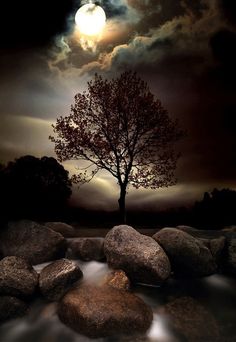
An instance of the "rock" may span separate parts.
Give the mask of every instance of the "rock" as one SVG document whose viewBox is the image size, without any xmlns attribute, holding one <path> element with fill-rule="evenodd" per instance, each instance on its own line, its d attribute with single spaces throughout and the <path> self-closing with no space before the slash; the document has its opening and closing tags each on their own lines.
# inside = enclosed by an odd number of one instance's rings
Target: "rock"
<svg viewBox="0 0 236 342">
<path fill-rule="evenodd" d="M 99 261 L 105 259 L 104 250 L 104 238 L 74 238 L 76 239 L 69 240 L 68 243 L 68 247 L 66 255 L 67 258 L 76 259 L 80 259 L 86 261 Z"/>
<path fill-rule="evenodd" d="M 110 286 L 97 287 L 89 285 L 83 285 L 77 289 L 68 292 L 63 298 L 59 305 L 59 317 L 61 321 L 76 331 L 90 337 L 95 338 L 122 334 L 143 333 L 148 329 L 152 321 L 152 311 L 142 300 L 133 294 L 123 290 L 119 290 Z"/>
<path fill-rule="evenodd" d="M 195 238 L 188 234 L 182 231 L 175 228 L 164 228 L 154 235 L 153 237 L 163 248 L 167 254 L 170 259 L 173 270 L 176 275 L 192 276 L 199 277 L 206 276 L 212 274 L 217 270 L 217 266 L 210 251 L 199 239 Z"/>
<path fill-rule="evenodd" d="M 17 297 L 31 297 L 34 293 L 38 284 L 38 274 L 27 261 L 18 257 L 12 256 L 10 257 L 6 257 L 0 261 L 0 294 L 16 296 Z"/>
<path fill-rule="evenodd" d="M 213 257 L 216 261 L 218 263 L 220 263 L 222 255 L 224 251 L 226 240 L 226 238 L 222 236 L 223 237 L 221 237 L 214 239 L 210 239 L 209 244 L 209 248 L 211 252 Z"/>
<path fill-rule="evenodd" d="M 236 233 L 236 226 L 230 226 L 226 227 L 223 229 L 221 230 L 224 232 L 232 233 Z"/>
<path fill-rule="evenodd" d="M 109 265 L 110 266 L 115 269 L 122 269 L 127 274 L 131 281 L 148 284 L 159 284 L 159 282 L 167 279 L 170 274 L 170 265 L 168 257 L 160 246 L 150 237 L 141 234 L 131 227 L 126 225 L 115 226 L 115 227 L 109 231 L 105 238 L 104 247 L 105 254 Z"/>
<path fill-rule="evenodd" d="M 83 274 L 78 265 L 71 261 L 65 259 L 61 259 L 50 264 L 45 267 L 41 272 L 39 278 L 39 285 L 41 293 L 49 300 L 53 301 L 58 300 L 62 297 L 71 286 L 83 276 Z"/>
<path fill-rule="evenodd" d="M 0 296 L 0 323 L 2 323 L 8 320 L 18 318 L 23 316 L 27 313 L 28 307 L 26 303 L 20 299 L 10 296 Z"/>
<path fill-rule="evenodd" d="M 65 223 L 59 222 L 47 222 L 46 221 L 45 226 L 51 229 L 56 232 L 60 233 L 63 237 L 67 238 L 71 238 L 75 236 L 75 231 L 73 227 L 72 226 Z"/>
<path fill-rule="evenodd" d="M 64 256 L 66 247 L 66 241 L 62 235 L 44 226 L 42 226 L 32 221 L 22 220 L 23 221 L 9 222 L 7 228 L 0 232 L 0 249 L 5 257 L 11 255 L 22 257 L 29 261 L 32 264 L 38 264 L 57 259 Z"/>
<path fill-rule="evenodd" d="M 176 228 L 180 230 L 190 234 L 190 233 L 194 233 L 195 232 L 199 230 L 195 228 L 190 226 L 184 225 L 178 225 Z"/>
<path fill-rule="evenodd" d="M 182 297 L 172 301 L 164 306 L 158 310 L 158 313 L 162 315 L 166 315 L 169 320 L 170 326 L 182 337 L 181 341 L 184 340 L 194 342 L 206 341 L 207 342 L 216 341 L 220 341 L 219 328 L 214 318 L 204 307 L 191 297 Z"/>
<path fill-rule="evenodd" d="M 108 275 L 106 279 L 105 284 L 121 290 L 129 290 L 130 288 L 130 281 L 128 277 L 126 275 L 124 271 L 120 270 L 117 270 L 113 271 L 109 274 Z"/>
<path fill-rule="evenodd" d="M 233 234 L 235 235 L 227 239 L 225 251 L 224 255 L 223 266 L 223 270 L 222 268 L 223 273 L 231 274 L 232 275 L 236 275 L 236 234 Z"/>
<path fill-rule="evenodd" d="M 224 251 L 226 239 L 224 236 L 222 236 L 217 238 L 211 239 L 201 238 L 197 239 L 202 242 L 210 251 L 214 259 L 218 266 L 221 263 L 222 255 Z"/>
</svg>

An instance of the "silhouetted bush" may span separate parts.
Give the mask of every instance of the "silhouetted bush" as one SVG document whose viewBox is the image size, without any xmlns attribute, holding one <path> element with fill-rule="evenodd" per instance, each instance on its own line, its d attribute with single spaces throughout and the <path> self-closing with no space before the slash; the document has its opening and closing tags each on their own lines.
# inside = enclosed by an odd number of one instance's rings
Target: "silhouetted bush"
<svg viewBox="0 0 236 342">
<path fill-rule="evenodd" d="M 38 158 L 31 156 L 24 156 L 12 162 L 9 162 L 7 166 L 0 169 L 1 208 L 3 209 L 4 216 L 8 218 L 18 218 L 23 217 L 30 218 L 41 218 L 50 216 L 59 211 L 64 207 L 71 194 L 71 183 L 69 179 L 68 171 L 53 158 L 47 157 Z"/>
</svg>

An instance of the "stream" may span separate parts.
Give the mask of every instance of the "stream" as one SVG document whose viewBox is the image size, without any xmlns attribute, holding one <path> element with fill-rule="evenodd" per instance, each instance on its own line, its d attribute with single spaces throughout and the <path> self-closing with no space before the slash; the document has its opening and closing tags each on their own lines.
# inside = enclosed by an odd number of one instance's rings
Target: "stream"
<svg viewBox="0 0 236 342">
<path fill-rule="evenodd" d="M 86 342 L 90 341 L 107 342 L 137 341 L 156 342 L 176 342 L 184 340 L 170 328 L 170 320 L 166 316 L 161 314 L 158 309 L 174 298 L 184 296 L 190 296 L 207 309 L 217 322 L 222 337 L 220 341 L 232 342 L 236 340 L 236 279 L 231 278 L 220 275 L 214 275 L 198 280 L 170 280 L 160 287 L 155 287 L 139 285 L 132 288 L 132 292 L 143 299 L 153 310 L 154 316 L 152 324 L 146 335 L 146 336 L 136 339 L 131 337 L 123 338 L 116 337 L 112 338 L 103 338 L 92 340 L 76 333 L 61 323 L 56 314 L 57 307 L 57 303 L 48 303 L 41 299 L 37 299 L 32 303 L 29 314 L 23 318 L 11 321 L 0 326 L 0 342 Z M 103 280 L 109 270 L 106 263 L 96 262 L 79 262 L 78 263 L 84 273 L 83 282 L 97 284 Z M 36 265 L 35 268 L 38 272 L 47 264 Z"/>
</svg>

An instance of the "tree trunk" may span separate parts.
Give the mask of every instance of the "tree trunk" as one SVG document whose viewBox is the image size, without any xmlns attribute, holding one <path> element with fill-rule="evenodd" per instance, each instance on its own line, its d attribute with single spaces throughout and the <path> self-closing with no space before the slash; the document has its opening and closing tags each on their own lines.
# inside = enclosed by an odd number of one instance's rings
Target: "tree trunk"
<svg viewBox="0 0 236 342">
<path fill-rule="evenodd" d="M 126 211 L 125 204 L 126 190 L 126 186 L 122 185 L 120 185 L 120 197 L 118 201 L 119 204 L 120 216 L 121 223 L 126 223 Z"/>
</svg>

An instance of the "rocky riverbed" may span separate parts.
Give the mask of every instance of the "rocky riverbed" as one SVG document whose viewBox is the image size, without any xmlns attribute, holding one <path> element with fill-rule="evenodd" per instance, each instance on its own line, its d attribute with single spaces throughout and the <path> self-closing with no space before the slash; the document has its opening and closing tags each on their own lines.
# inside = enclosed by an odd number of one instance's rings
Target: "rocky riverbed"
<svg viewBox="0 0 236 342">
<path fill-rule="evenodd" d="M 234 229 L 207 234 L 186 226 L 166 228 L 157 231 L 152 237 L 141 234 L 131 227 L 123 225 L 112 228 L 104 238 L 73 238 L 73 228 L 63 223 L 49 223 L 41 225 L 31 221 L 10 222 L 0 233 L 0 250 L 2 257 L 0 261 L 0 339 L 7 342 L 26 341 L 34 341 L 37 333 L 37 341 L 88 341 L 92 339 L 103 341 L 233 341 L 236 337 L 234 322 L 236 303 L 235 282 L 236 261 L 235 234 Z"/>
</svg>

